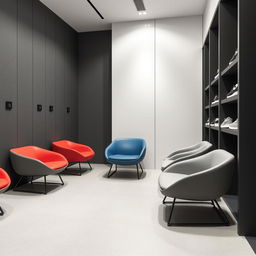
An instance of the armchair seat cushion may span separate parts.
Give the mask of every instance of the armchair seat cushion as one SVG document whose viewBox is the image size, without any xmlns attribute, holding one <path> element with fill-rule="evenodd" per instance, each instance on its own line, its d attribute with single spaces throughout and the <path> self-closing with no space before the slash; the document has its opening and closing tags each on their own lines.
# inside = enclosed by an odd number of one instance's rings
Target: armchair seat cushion
<svg viewBox="0 0 256 256">
<path fill-rule="evenodd" d="M 54 170 L 58 170 L 58 169 L 66 167 L 67 164 L 66 161 L 46 161 L 43 163 L 51 169 Z"/>
<path fill-rule="evenodd" d="M 110 155 L 109 158 L 110 161 L 121 162 L 119 163 L 123 163 L 127 162 L 125 163 L 134 162 L 134 161 L 137 162 L 139 160 L 140 156 L 141 155 L 129 155 L 117 154 L 113 154 L 115 155 Z"/>
<path fill-rule="evenodd" d="M 52 142 L 52 150 L 61 154 L 66 157 L 66 158 L 70 163 L 75 162 L 83 162 L 90 161 L 95 155 L 95 153 L 93 149 L 88 146 L 70 141 L 66 140 L 62 140 L 60 141 Z"/>
</svg>

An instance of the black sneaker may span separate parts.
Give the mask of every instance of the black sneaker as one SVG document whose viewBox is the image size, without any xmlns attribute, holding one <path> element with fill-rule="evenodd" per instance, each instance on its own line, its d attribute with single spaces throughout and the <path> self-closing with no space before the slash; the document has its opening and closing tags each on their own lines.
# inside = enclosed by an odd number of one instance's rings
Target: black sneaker
<svg viewBox="0 0 256 256">
<path fill-rule="evenodd" d="M 238 84 L 235 84 L 231 90 L 227 95 L 227 99 L 228 98 L 238 95 Z"/>
<path fill-rule="evenodd" d="M 238 54 L 238 50 L 236 50 L 234 54 L 229 63 L 230 66 L 237 58 Z"/>
</svg>

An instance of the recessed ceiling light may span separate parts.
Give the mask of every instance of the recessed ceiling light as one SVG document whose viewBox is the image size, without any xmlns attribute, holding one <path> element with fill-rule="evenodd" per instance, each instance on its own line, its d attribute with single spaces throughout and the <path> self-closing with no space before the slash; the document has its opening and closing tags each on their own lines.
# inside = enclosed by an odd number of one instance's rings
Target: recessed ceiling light
<svg viewBox="0 0 256 256">
<path fill-rule="evenodd" d="M 147 14 L 146 11 L 139 11 L 139 13 L 138 11 L 139 15 L 146 15 Z"/>
</svg>

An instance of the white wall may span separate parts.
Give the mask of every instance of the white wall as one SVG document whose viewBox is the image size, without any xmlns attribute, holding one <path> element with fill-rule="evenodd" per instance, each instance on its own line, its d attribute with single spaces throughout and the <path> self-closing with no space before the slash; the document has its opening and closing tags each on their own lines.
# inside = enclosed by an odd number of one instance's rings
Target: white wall
<svg viewBox="0 0 256 256">
<path fill-rule="evenodd" d="M 145 139 L 147 143 L 147 152 L 145 160 L 145 166 L 153 167 L 154 165 L 154 104 L 154 21 L 142 21 L 140 22 L 118 23 L 112 25 L 112 138 L 129 137 L 140 137 Z"/>
<path fill-rule="evenodd" d="M 147 141 L 148 151 L 144 162 L 146 168 L 159 168 L 162 158 L 174 150 L 194 143 L 201 140 L 201 91 L 202 57 L 201 53 L 202 37 L 202 17 L 187 17 L 183 18 L 164 19 L 153 21 L 144 21 L 112 24 L 112 139 L 119 137 L 142 137 Z"/>
<path fill-rule="evenodd" d="M 203 42 L 205 38 L 209 29 L 210 25 L 214 15 L 216 9 L 220 0 L 207 0 L 206 6 L 203 17 Z"/>
<path fill-rule="evenodd" d="M 180 148 L 194 144 L 201 140 L 202 136 L 202 124 L 201 122 L 202 114 L 202 55 L 201 51 L 202 35 L 202 17 L 189 17 L 187 18 L 179 18 L 157 21 L 156 26 L 156 166 L 159 167 L 164 156 Z"/>
</svg>

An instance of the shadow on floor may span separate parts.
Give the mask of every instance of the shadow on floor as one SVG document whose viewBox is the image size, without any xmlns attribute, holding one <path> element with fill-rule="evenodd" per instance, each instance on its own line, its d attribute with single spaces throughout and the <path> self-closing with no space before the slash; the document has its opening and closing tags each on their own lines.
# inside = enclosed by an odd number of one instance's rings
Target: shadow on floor
<svg viewBox="0 0 256 256">
<path fill-rule="evenodd" d="M 220 225 L 217 225 L 217 229 L 215 224 L 222 223 L 222 221 L 213 206 L 209 205 L 183 205 L 179 204 L 175 206 L 172 218 L 172 223 L 191 223 L 193 224 L 186 226 L 168 226 L 167 224 L 170 214 L 171 208 L 171 204 L 165 205 L 159 205 L 159 213 L 158 215 L 159 223 L 163 228 L 177 232 L 182 233 L 190 233 L 200 235 L 206 235 L 204 234 L 215 236 L 234 236 L 234 232 L 233 229 L 229 229 L 231 225 L 235 227 L 235 223 L 231 216 L 224 210 L 223 210 L 227 217 L 229 221 L 230 226 Z M 197 225 L 193 223 L 201 223 L 207 225 Z M 213 224 L 207 224 L 211 222 Z"/>
<path fill-rule="evenodd" d="M 125 179 L 138 180 L 137 173 L 136 169 L 125 169 L 122 168 L 118 169 L 116 173 L 115 173 L 109 178 L 108 177 L 108 175 L 109 169 L 107 169 L 105 174 L 103 175 L 103 179 L 104 178 L 108 179 Z M 140 179 L 144 179 L 146 176 L 146 172 L 144 171 L 140 178 Z"/>
</svg>

